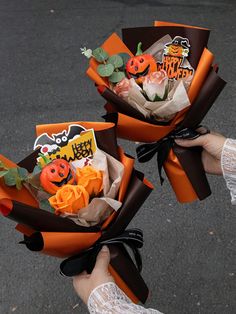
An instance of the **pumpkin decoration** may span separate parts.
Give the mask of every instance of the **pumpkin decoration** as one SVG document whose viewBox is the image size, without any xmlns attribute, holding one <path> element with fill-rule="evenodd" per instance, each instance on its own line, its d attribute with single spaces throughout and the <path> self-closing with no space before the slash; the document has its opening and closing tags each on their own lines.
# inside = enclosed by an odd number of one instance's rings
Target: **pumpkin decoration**
<svg viewBox="0 0 236 314">
<path fill-rule="evenodd" d="M 157 65 L 155 60 L 153 56 L 149 54 L 143 54 L 141 48 L 142 43 L 140 42 L 138 43 L 136 55 L 134 57 L 130 58 L 126 64 L 126 69 L 127 77 L 130 78 L 134 78 L 138 84 L 142 83 L 144 77 L 152 72 L 158 71 L 157 70 Z"/>
<path fill-rule="evenodd" d="M 74 184 L 75 180 L 75 175 L 69 164 L 66 160 L 62 159 L 56 159 L 44 166 L 40 175 L 40 181 L 41 185 L 45 191 L 53 195 L 54 194 L 63 186 L 67 184 Z"/>
<path fill-rule="evenodd" d="M 179 36 L 177 36 L 171 41 L 173 42 L 168 43 L 165 45 L 164 54 L 165 55 L 176 57 L 181 57 L 179 58 L 187 57 L 189 53 L 189 50 L 190 46 L 188 38 L 183 38 Z"/>
</svg>

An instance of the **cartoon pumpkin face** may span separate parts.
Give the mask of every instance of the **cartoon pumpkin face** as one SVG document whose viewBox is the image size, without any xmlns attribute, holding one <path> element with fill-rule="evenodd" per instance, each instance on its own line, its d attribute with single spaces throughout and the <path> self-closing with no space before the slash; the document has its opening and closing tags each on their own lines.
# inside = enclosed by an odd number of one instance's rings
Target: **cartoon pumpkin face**
<svg viewBox="0 0 236 314">
<path fill-rule="evenodd" d="M 129 78 L 133 78 L 135 79 L 137 83 L 142 83 L 144 77 L 152 72 L 153 72 L 157 71 L 157 65 L 155 60 L 153 56 L 149 54 L 142 54 L 141 47 L 141 43 L 139 43 L 137 48 L 137 52 L 135 56 L 129 59 L 126 65 L 126 69 L 127 77 Z"/>
<path fill-rule="evenodd" d="M 40 177 L 40 181 L 41 185 L 45 191 L 53 195 L 54 194 L 63 186 L 67 184 L 73 184 L 75 181 L 75 175 L 69 164 L 66 160 L 62 159 L 55 159 L 50 163 L 45 166 L 42 170 Z"/>
<path fill-rule="evenodd" d="M 179 57 L 182 57 L 183 55 L 183 47 L 179 45 L 170 45 L 167 50 L 166 49 L 168 55 Z"/>
<path fill-rule="evenodd" d="M 187 57 L 189 53 L 189 48 L 190 46 L 189 41 L 187 38 L 183 38 L 179 36 L 177 36 L 171 41 L 173 42 L 168 43 L 165 45 L 164 54 L 167 55 L 177 57 Z"/>
</svg>

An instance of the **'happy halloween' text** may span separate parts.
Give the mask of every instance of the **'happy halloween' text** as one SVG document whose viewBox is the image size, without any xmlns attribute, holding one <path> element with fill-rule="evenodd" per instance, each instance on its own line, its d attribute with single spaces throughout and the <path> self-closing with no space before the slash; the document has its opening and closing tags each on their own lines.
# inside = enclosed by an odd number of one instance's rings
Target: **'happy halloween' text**
<svg viewBox="0 0 236 314">
<path fill-rule="evenodd" d="M 59 151 L 57 150 L 49 154 L 44 154 L 51 160 L 58 158 L 62 158 L 68 161 L 69 162 L 76 160 L 80 160 L 84 158 L 91 157 L 93 156 L 97 148 L 94 132 L 92 129 L 87 131 L 87 132 L 71 141 L 69 141 L 67 145 L 63 147 L 61 147 Z M 39 157 L 37 161 L 41 163 L 42 167 L 44 164 L 42 157 Z"/>
<path fill-rule="evenodd" d="M 167 56 L 165 55 L 163 59 L 163 63 L 159 64 L 158 70 L 162 69 L 166 71 L 169 78 L 169 79 L 173 79 L 177 80 L 183 78 L 185 78 L 191 75 L 193 75 L 193 69 L 187 67 L 183 67 L 181 66 L 183 62 L 183 58 L 181 57 Z"/>
</svg>

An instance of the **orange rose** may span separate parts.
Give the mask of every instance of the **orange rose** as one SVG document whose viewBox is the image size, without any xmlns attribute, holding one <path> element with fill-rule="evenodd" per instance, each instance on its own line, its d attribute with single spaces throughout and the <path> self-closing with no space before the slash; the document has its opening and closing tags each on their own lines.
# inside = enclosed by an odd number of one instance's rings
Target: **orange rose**
<svg viewBox="0 0 236 314">
<path fill-rule="evenodd" d="M 66 184 L 68 185 L 65 185 L 56 192 L 56 194 L 49 198 L 49 202 L 51 206 L 55 209 L 55 214 L 62 214 L 64 213 L 77 214 L 80 209 L 85 207 L 88 206 L 89 202 L 89 195 L 88 193 L 83 186 L 79 185 L 72 185 Z"/>
<path fill-rule="evenodd" d="M 90 196 L 95 196 L 97 195 L 102 191 L 103 187 L 103 176 L 101 171 L 97 170 L 91 166 L 89 165 L 82 168 L 77 168 L 76 173 L 77 184 L 84 186 L 84 187 Z"/>
</svg>

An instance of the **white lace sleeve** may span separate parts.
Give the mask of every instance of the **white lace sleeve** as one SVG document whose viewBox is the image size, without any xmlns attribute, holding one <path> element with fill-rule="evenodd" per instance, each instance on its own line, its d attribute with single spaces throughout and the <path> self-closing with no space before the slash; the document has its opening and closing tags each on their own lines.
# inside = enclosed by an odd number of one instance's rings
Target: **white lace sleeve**
<svg viewBox="0 0 236 314">
<path fill-rule="evenodd" d="M 225 142 L 222 152 L 221 161 L 221 165 L 223 173 L 224 178 L 226 182 L 227 187 L 230 191 L 231 195 L 231 201 L 233 205 L 236 205 L 236 140 L 231 139 L 227 139 Z"/>
<path fill-rule="evenodd" d="M 125 314 L 123 313 L 130 314 L 163 314 L 155 309 L 145 309 L 144 307 L 134 304 L 124 293 L 116 284 L 112 282 L 108 282 L 99 286 L 92 291 L 88 300 L 88 309 L 90 314 Z"/>
</svg>

